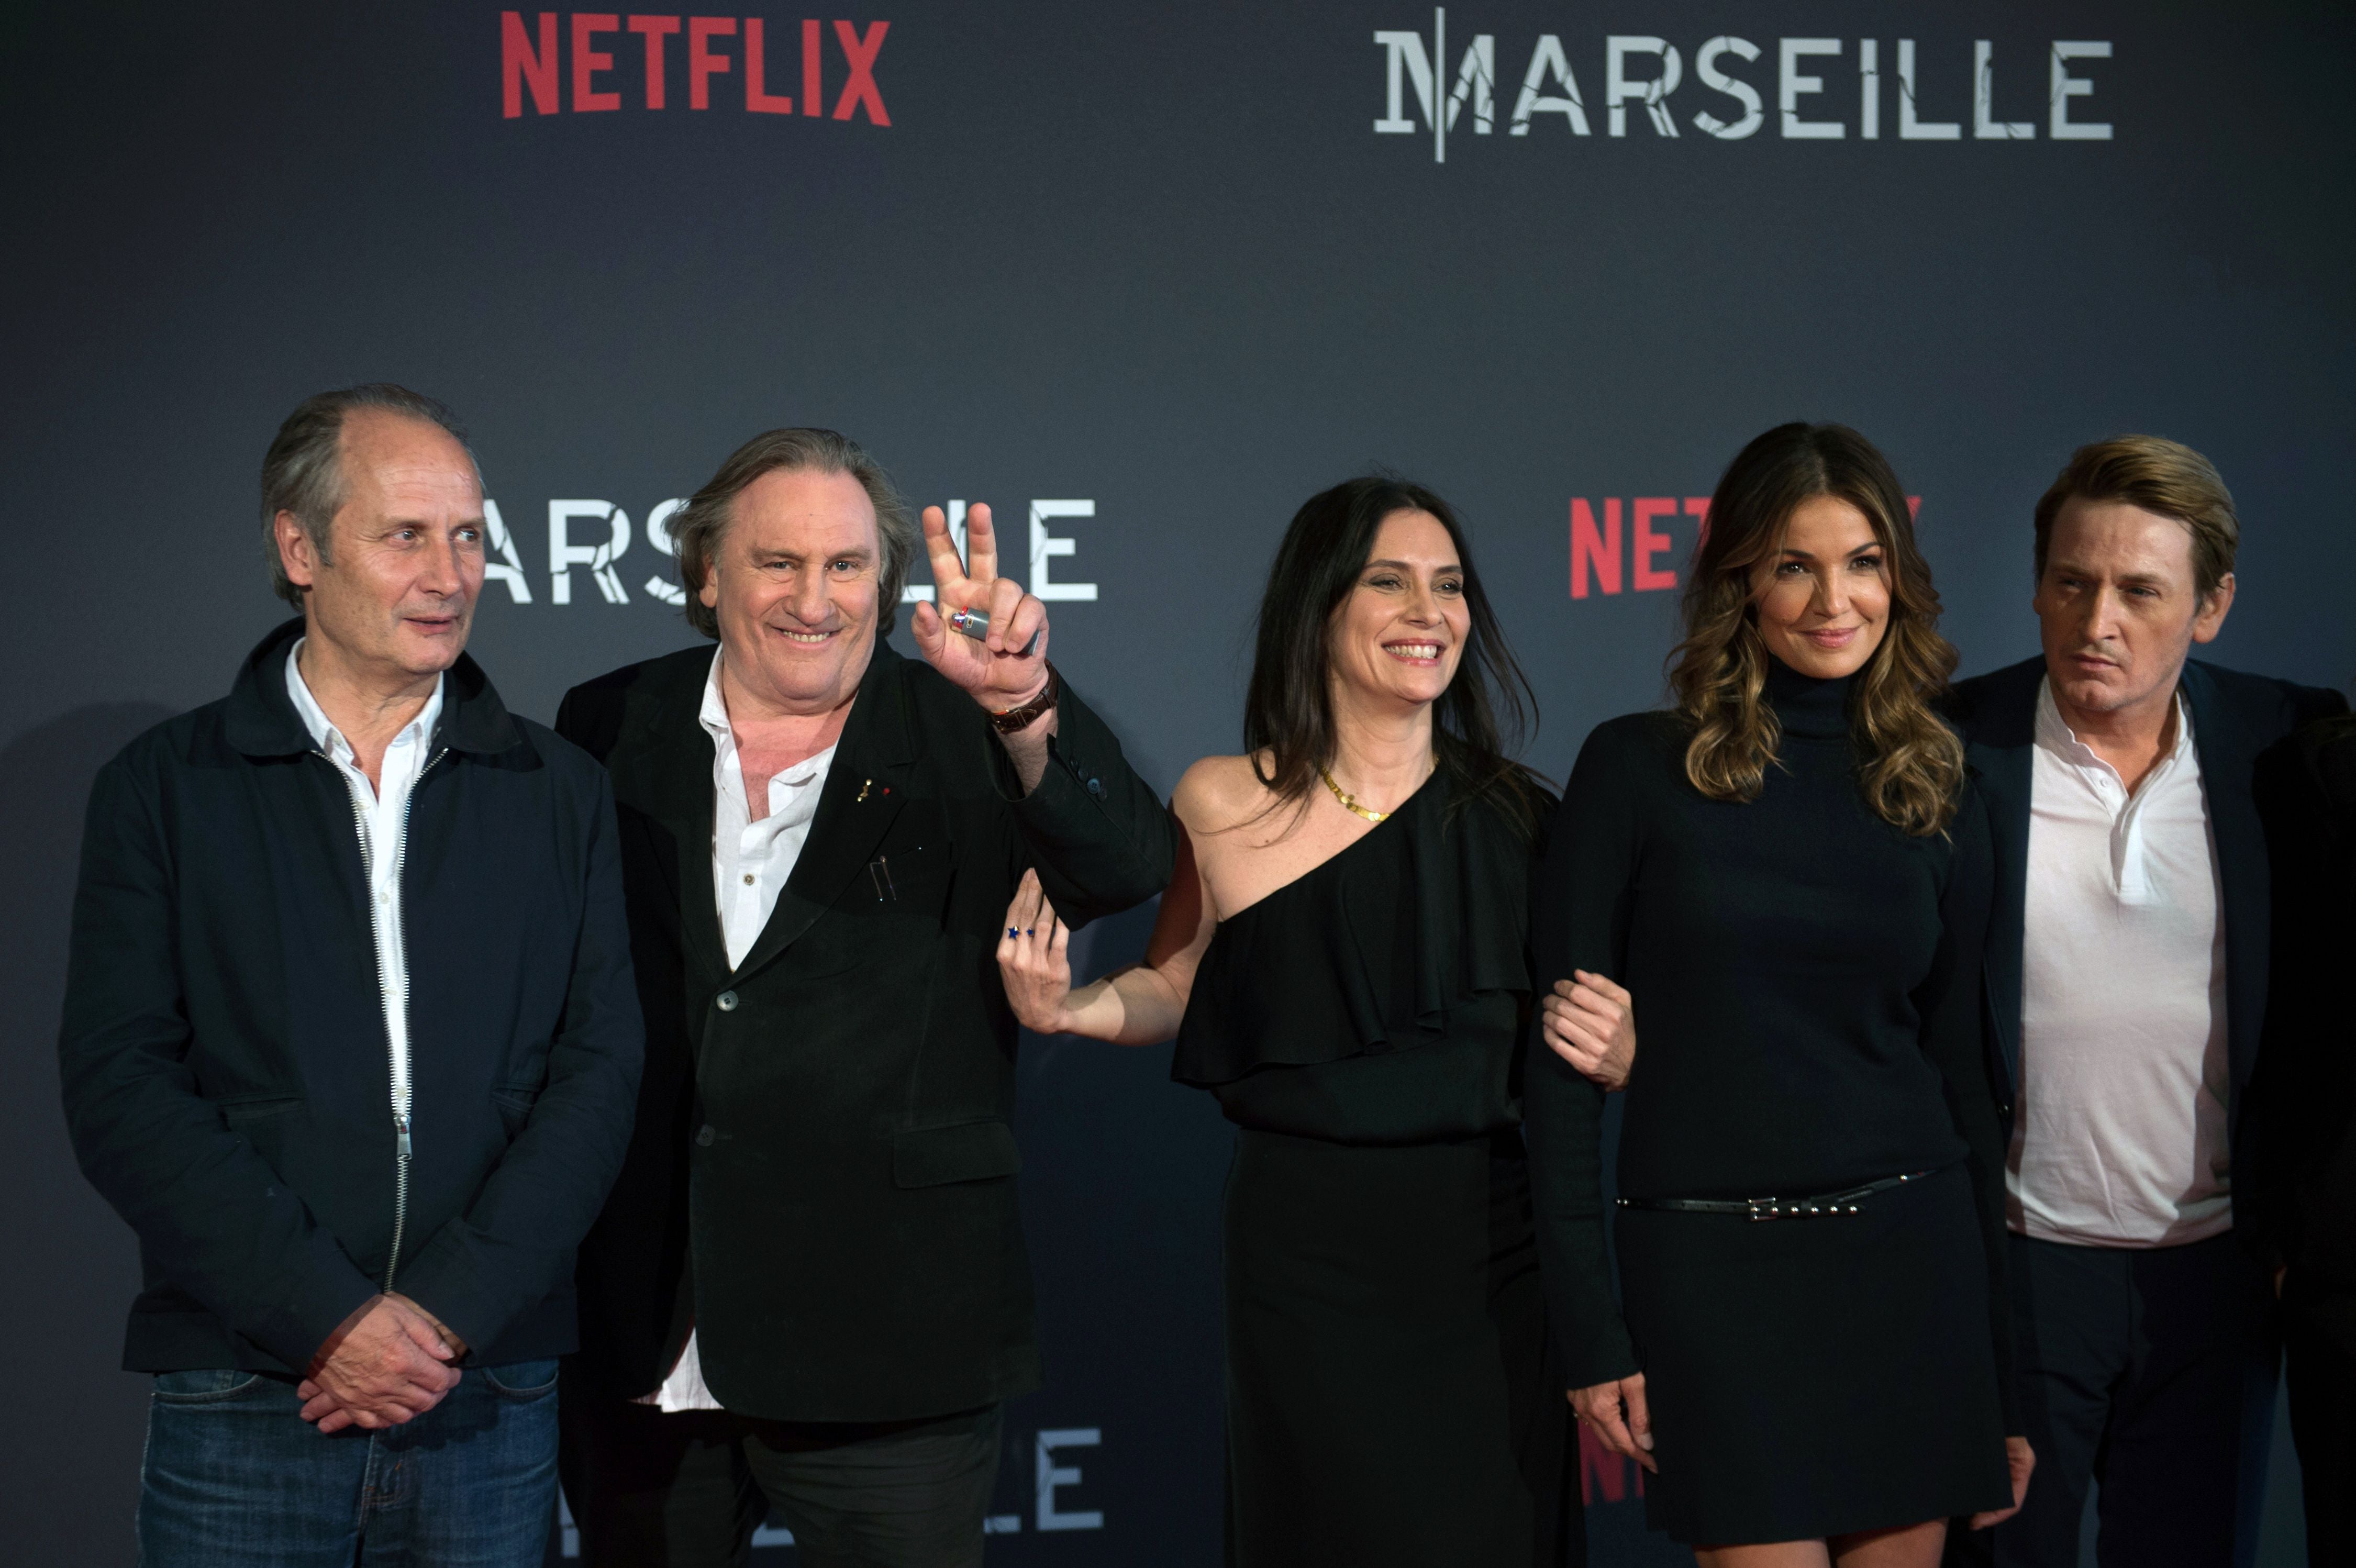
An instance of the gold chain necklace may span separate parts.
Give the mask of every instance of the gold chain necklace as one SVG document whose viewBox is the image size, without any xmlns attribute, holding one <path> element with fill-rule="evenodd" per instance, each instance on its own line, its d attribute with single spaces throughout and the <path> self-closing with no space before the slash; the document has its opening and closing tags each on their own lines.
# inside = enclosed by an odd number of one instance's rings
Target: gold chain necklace
<svg viewBox="0 0 2356 1568">
<path fill-rule="evenodd" d="M 1379 823 L 1394 813 L 1371 810 L 1359 804 L 1354 795 L 1341 789 L 1327 770 L 1320 768 L 1320 776 L 1328 789 L 1344 809 L 1372 823 Z"/>
</svg>

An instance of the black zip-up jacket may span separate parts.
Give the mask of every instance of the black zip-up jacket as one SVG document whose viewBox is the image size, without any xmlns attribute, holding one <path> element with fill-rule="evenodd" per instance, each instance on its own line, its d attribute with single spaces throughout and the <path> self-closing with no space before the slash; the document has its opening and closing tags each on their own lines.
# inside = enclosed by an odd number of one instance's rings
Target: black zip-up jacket
<svg viewBox="0 0 2356 1568">
<path fill-rule="evenodd" d="M 125 1369 L 302 1371 L 331 1332 L 388 1279 L 467 1341 L 473 1366 L 557 1356 L 574 1348 L 573 1251 L 602 1205 L 630 1136 L 642 1052 L 610 789 L 603 768 L 544 727 L 511 716 L 470 658 L 446 673 L 443 710 L 410 805 L 400 853 L 411 1061 L 412 1159 L 399 1184 L 389 1040 L 353 795 L 337 768 L 316 750 L 285 689 L 284 663 L 304 623 L 279 626 L 246 660 L 229 696 L 151 728 L 102 768 L 91 790 L 74 914 L 59 1059 L 69 1128 L 84 1173 L 139 1235 L 145 1282 L 126 1329 Z"/>
</svg>

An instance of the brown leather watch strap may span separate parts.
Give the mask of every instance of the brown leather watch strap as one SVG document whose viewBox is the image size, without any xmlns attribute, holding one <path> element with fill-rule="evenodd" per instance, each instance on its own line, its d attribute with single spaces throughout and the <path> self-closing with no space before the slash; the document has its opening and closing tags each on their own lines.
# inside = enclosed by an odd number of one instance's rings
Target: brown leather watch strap
<svg viewBox="0 0 2356 1568">
<path fill-rule="evenodd" d="M 1050 660 L 1046 665 L 1048 678 L 1046 685 L 1037 697 L 1022 706 L 1001 712 L 992 711 L 988 714 L 994 730 L 1001 734 L 1012 734 L 1024 729 L 1055 707 L 1060 696 L 1061 683 L 1059 673 Z"/>
</svg>

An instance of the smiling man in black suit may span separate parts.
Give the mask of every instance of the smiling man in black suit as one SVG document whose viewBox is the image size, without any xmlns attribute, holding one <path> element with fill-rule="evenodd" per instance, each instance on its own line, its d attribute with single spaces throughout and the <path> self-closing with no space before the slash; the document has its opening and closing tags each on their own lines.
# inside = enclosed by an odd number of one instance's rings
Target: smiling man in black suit
<svg viewBox="0 0 2356 1568">
<path fill-rule="evenodd" d="M 884 641 L 918 539 L 904 502 L 864 451 L 830 431 L 789 428 L 760 435 L 734 454 L 672 521 L 691 622 L 716 641 L 615 671 L 568 694 L 557 727 L 605 763 L 614 779 L 648 1061 L 634 1142 L 616 1193 L 581 1254 L 584 1346 L 566 1389 L 564 1476 L 589 1563 L 740 1564 L 769 1505 L 787 1519 L 805 1564 L 960 1568 L 981 1562 L 982 1523 L 997 1469 L 1001 1403 L 1040 1382 L 1011 1128 L 1017 1031 L 993 961 L 1002 912 L 1029 865 L 1076 922 L 1141 903 L 1168 882 L 1175 843 L 1164 806 L 1048 662 L 1045 607 L 997 571 L 988 508 L 972 509 L 968 571 L 937 508 L 923 516 L 939 605 L 918 605 L 910 627 L 925 661 L 905 660 Z"/>
<path fill-rule="evenodd" d="M 2245 1176 L 2253 1143 L 2241 1115 L 2265 1015 L 2269 940 L 2269 865 L 2252 782 L 2258 756 L 2306 719 L 2345 706 L 2335 693 L 2190 660 L 2191 647 L 2214 639 L 2233 603 L 2239 522 L 2222 478 L 2199 452 L 2153 436 L 2126 436 L 2081 448 L 2037 506 L 2034 545 L 2043 656 L 1960 683 L 1954 706 L 1989 808 L 1997 854 L 1997 901 L 1987 957 L 1999 1103 L 2009 1124 L 2010 1276 L 2026 1428 L 2038 1465 L 2022 1509 L 1987 1532 L 1951 1534 L 1949 1558 L 2034 1568 L 2074 1568 L 2089 1480 L 2100 1482 L 2099 1559 L 2105 1568 L 2223 1568 L 2250 1560 L 2264 1484 L 2278 1355 L 2264 1231 Z"/>
</svg>

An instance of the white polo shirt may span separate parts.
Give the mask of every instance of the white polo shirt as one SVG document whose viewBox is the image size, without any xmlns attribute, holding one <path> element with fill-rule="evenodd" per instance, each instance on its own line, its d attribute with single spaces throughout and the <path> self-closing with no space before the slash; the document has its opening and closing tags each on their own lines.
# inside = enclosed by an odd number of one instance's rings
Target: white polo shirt
<svg viewBox="0 0 2356 1568">
<path fill-rule="evenodd" d="M 2227 964 L 2219 866 L 2188 703 L 2178 696 L 2176 743 L 2131 795 L 2117 772 L 2076 737 L 2061 716 L 2047 682 L 2038 695 L 2026 895 L 2019 1091 L 2007 1178 L 2010 1226 L 2033 1238 L 2084 1245 L 2143 1248 L 2191 1243 L 2231 1229 Z"/>
</svg>

